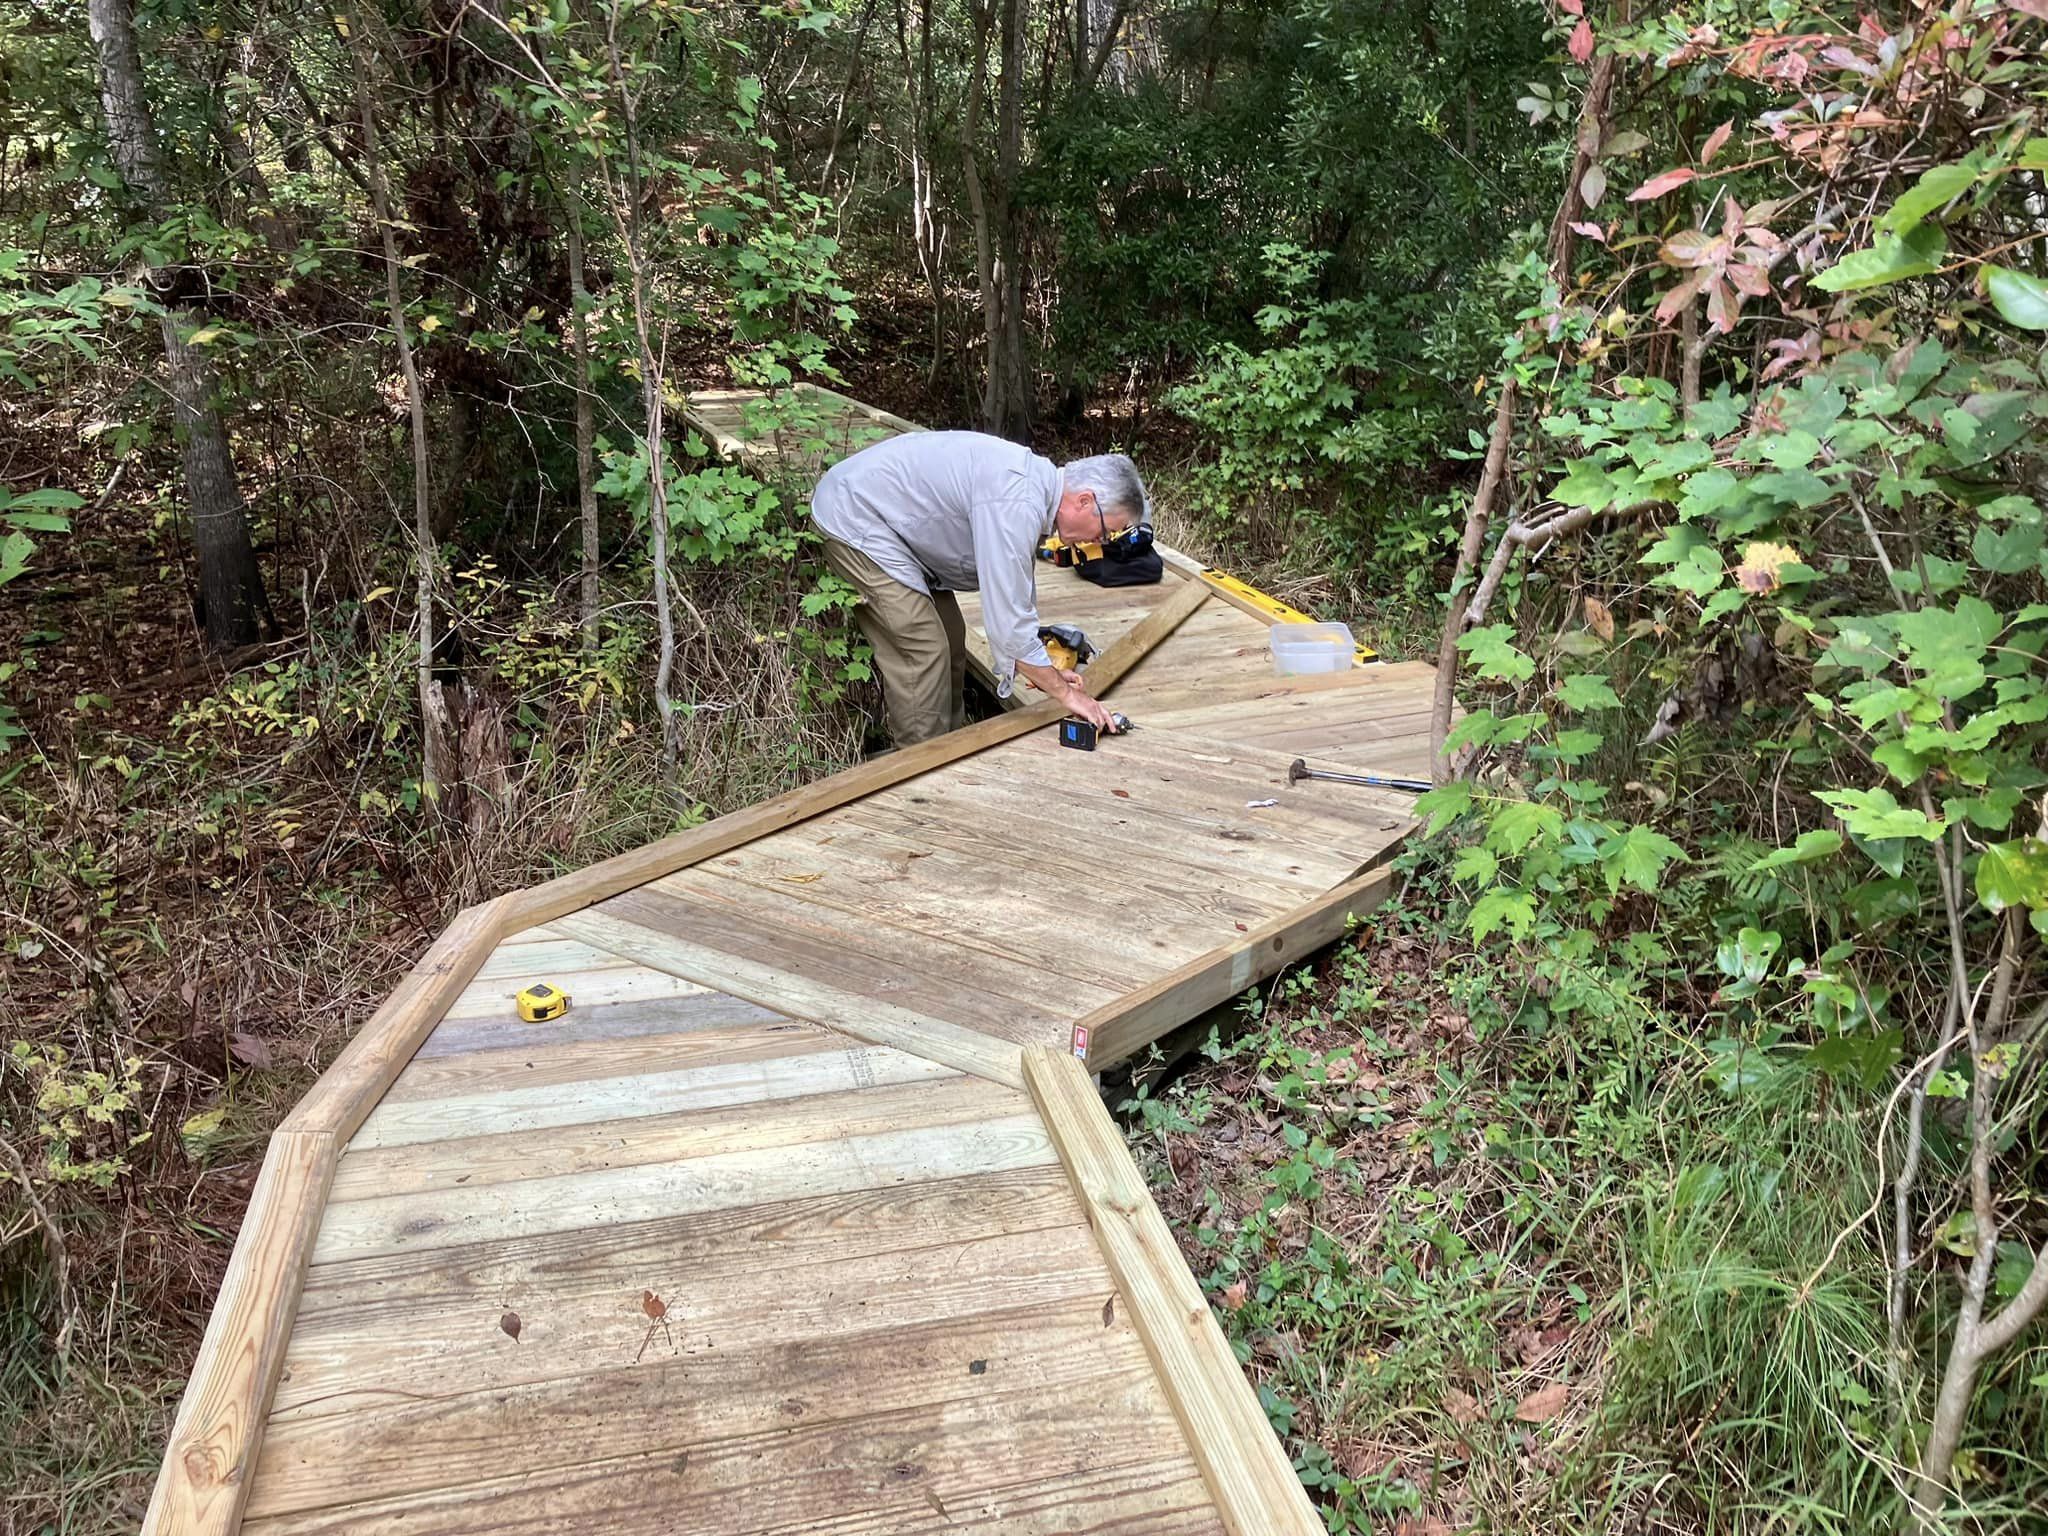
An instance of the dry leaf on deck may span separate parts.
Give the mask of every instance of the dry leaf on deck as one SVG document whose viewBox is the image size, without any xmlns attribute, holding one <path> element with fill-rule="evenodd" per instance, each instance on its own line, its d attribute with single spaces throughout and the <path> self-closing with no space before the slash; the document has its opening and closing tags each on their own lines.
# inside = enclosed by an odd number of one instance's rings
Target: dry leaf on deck
<svg viewBox="0 0 2048 1536">
<path fill-rule="evenodd" d="M 665 1302 L 651 1290 L 644 1290 L 641 1305 L 643 1312 L 652 1320 L 659 1321 L 665 1318 L 667 1309 Z"/>
<path fill-rule="evenodd" d="M 823 871 L 814 873 L 791 874 L 780 876 L 782 880 L 791 883 L 808 884 L 823 879 Z"/>
<path fill-rule="evenodd" d="M 516 1342 L 520 1336 L 522 1326 L 520 1318 L 516 1312 L 508 1310 L 502 1314 L 499 1324 L 502 1331 Z"/>
</svg>

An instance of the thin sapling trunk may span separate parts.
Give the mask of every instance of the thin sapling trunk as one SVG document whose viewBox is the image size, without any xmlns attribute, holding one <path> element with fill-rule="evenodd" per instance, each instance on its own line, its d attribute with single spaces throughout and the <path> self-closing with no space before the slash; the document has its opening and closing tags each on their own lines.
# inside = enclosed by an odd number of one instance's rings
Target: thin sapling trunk
<svg viewBox="0 0 2048 1536">
<path fill-rule="evenodd" d="M 339 16 L 352 57 L 356 100 L 363 134 L 363 161 L 381 237 L 385 271 L 388 316 L 407 393 L 414 474 L 414 539 L 416 548 L 417 602 L 420 637 L 416 668 L 422 735 L 422 793 L 432 802 L 449 782 L 448 745 L 453 735 L 445 701 L 434 674 L 437 546 L 432 511 L 429 444 L 423 387 L 408 334 L 400 278 L 402 268 L 383 163 L 370 77 L 374 62 L 369 43 L 353 14 Z"/>
</svg>

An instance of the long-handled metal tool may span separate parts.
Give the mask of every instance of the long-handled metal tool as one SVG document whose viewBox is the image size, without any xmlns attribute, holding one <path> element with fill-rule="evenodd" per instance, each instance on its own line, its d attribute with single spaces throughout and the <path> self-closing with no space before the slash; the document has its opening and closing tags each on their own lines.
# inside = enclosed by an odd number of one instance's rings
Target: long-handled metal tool
<svg viewBox="0 0 2048 1536">
<path fill-rule="evenodd" d="M 1290 784 L 1305 780 L 1318 780 L 1400 790 L 1415 793 L 1427 792 L 1435 787 L 1430 780 L 1403 777 L 1345 773 L 1310 768 L 1303 759 L 1298 758 L 1289 765 L 1288 776 Z"/>
</svg>

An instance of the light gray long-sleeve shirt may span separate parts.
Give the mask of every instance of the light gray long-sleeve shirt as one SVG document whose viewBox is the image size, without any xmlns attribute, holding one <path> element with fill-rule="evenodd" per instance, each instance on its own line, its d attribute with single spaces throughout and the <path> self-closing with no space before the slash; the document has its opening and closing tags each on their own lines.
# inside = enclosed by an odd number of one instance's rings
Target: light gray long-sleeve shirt
<svg viewBox="0 0 2048 1536">
<path fill-rule="evenodd" d="M 1023 447 L 987 434 L 951 431 L 908 433 L 873 444 L 832 467 L 821 479 L 812 498 L 813 521 L 821 531 L 865 553 L 893 578 L 918 591 L 980 591 L 983 623 L 1001 693 L 1008 695 L 1016 661 L 1051 665 L 1038 633 L 1034 567 L 1037 547 L 1052 530 L 1064 484 L 1060 468 Z"/>
</svg>

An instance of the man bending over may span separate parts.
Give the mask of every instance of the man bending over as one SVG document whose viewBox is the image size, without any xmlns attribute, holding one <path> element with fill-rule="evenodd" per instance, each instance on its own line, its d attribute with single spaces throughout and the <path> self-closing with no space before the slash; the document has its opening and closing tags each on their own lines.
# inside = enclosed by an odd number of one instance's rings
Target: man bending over
<svg viewBox="0 0 2048 1536">
<path fill-rule="evenodd" d="M 999 693 L 1007 698 L 1017 672 L 1040 691 L 1106 732 L 1110 714 L 1087 690 L 1079 673 L 1056 669 L 1039 637 L 1035 592 L 1036 548 L 1051 533 L 1069 542 L 1094 542 L 1146 520 L 1147 492 L 1129 457 L 1097 455 L 1060 467 L 1007 440 L 969 431 L 902 434 L 862 449 L 825 472 L 812 497 L 812 519 L 824 537 L 824 560 L 861 595 L 855 617 L 880 667 L 888 729 L 895 746 L 907 746 L 956 728 L 964 722 L 965 626 L 954 593 L 978 590 Z"/>
</svg>

